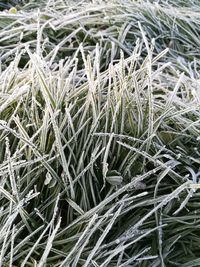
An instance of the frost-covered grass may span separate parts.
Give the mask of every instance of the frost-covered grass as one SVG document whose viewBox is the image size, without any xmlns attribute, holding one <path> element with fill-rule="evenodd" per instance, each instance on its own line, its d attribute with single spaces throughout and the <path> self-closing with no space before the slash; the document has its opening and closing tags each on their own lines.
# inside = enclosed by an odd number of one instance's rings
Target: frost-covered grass
<svg viewBox="0 0 200 267">
<path fill-rule="evenodd" d="M 100 1 L 89 4 L 83 1 L 73 5 L 64 1 L 49 0 L 42 3 L 32 1 L 24 6 L 19 6 L 17 14 L 13 14 L 6 11 L 0 13 L 0 44 L 1 52 L 0 91 L 0 266 L 9 266 L 114 267 L 155 267 L 174 266 L 191 267 L 200 265 L 199 251 L 200 237 L 199 177 L 200 173 L 200 98 L 199 57 L 200 38 L 199 1 L 162 1 L 158 4 L 145 1 Z"/>
</svg>

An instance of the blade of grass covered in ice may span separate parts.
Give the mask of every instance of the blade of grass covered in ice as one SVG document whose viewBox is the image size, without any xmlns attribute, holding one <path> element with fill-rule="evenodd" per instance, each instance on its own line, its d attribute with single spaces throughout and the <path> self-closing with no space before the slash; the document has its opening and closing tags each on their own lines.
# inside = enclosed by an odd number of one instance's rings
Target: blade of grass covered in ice
<svg viewBox="0 0 200 267">
<path fill-rule="evenodd" d="M 45 249 L 43 254 L 38 264 L 39 267 L 44 266 L 45 262 L 46 263 L 48 255 L 49 254 L 52 247 L 52 245 L 55 235 L 59 228 L 61 223 L 61 218 L 59 218 L 58 222 L 55 227 L 55 228 L 52 232 L 47 241 Z"/>
<path fill-rule="evenodd" d="M 106 236 L 112 227 L 115 222 L 115 221 L 120 214 L 122 207 L 122 205 L 117 211 L 110 221 L 108 225 L 106 227 L 102 234 L 99 238 L 97 242 L 96 243 L 96 244 L 90 253 L 84 265 L 84 267 L 89 266 L 90 263 L 92 259 L 96 253 Z"/>
</svg>

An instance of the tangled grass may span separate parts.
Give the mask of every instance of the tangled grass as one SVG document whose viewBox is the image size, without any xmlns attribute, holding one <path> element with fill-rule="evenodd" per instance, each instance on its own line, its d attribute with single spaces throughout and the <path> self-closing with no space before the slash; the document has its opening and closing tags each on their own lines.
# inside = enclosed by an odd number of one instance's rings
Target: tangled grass
<svg viewBox="0 0 200 267">
<path fill-rule="evenodd" d="M 200 255 L 199 250 L 200 236 L 199 223 L 200 219 L 199 198 L 200 129 L 199 52 L 199 40 L 200 29 L 198 1 L 173 1 L 154 3 L 147 1 L 121 1 L 71 4 L 64 1 L 51 0 L 46 3 L 31 2 L 18 8 L 17 14 L 12 14 L 7 11 L 0 12 L 0 43 L 1 51 L 0 98 L 0 266 L 20 266 L 103 267 L 110 266 L 126 267 L 130 266 L 151 267 L 178 266 L 187 267 L 200 266 Z"/>
</svg>

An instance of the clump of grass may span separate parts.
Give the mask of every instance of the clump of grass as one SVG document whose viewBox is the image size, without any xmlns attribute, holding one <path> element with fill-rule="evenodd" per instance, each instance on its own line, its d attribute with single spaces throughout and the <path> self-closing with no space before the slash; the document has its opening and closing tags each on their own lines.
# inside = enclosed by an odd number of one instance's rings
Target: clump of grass
<svg viewBox="0 0 200 267">
<path fill-rule="evenodd" d="M 0 46 L 4 49 L 1 57 L 3 61 L 10 62 L 17 51 L 23 51 L 24 45 L 28 43 L 33 52 L 39 45 L 38 40 L 40 40 L 42 48 L 40 52 L 42 56 L 48 59 L 50 63 L 57 62 L 62 58 L 68 57 L 75 53 L 81 43 L 84 43 L 84 50 L 94 54 L 96 43 L 99 43 L 101 50 L 101 67 L 105 70 L 108 66 L 110 61 L 113 61 L 120 57 L 120 49 L 124 50 L 125 56 L 130 56 L 137 38 L 141 38 L 141 33 L 138 26 L 138 20 L 141 24 L 149 42 L 153 39 L 155 40 L 154 56 L 166 48 L 170 48 L 168 55 L 172 61 L 185 71 L 191 68 L 195 69 L 193 74 L 198 75 L 199 66 L 198 62 L 199 56 L 198 49 L 200 44 L 199 41 L 199 7 L 198 2 L 192 1 L 159 1 L 159 4 L 148 1 L 114 1 L 109 3 L 101 2 L 101 4 L 93 3 L 76 2 L 70 5 L 70 1 L 57 1 L 42 2 L 30 1 L 16 14 L 1 13 L 0 20 L 1 37 Z M 22 56 L 20 64 L 22 68 L 27 62 L 28 58 L 26 53 Z M 188 7 L 183 7 L 185 3 Z M 184 69 L 185 64 L 188 68 Z M 40 11 L 37 10 L 40 5 Z"/>
<path fill-rule="evenodd" d="M 101 266 L 143 266 L 199 266 L 199 255 L 199 132 L 199 88 L 197 55 L 192 52 L 181 59 L 183 50 L 189 52 L 195 38 L 191 31 L 192 24 L 198 25 L 196 18 L 191 22 L 190 13 L 177 7 L 180 17 L 176 22 L 176 28 L 184 22 L 183 33 L 175 30 L 178 41 L 181 35 L 185 42 L 184 49 L 181 43 L 173 49 L 166 48 L 164 38 L 166 32 L 171 33 L 171 22 L 175 23 L 173 13 L 163 6 L 144 2 L 117 2 L 101 6 L 94 4 L 84 10 L 84 3 L 71 7 L 59 1 L 50 1 L 39 11 L 35 9 L 29 12 L 20 11 L 16 14 L 1 13 L 1 26 L 2 66 L 0 76 L 0 199 L 1 203 L 0 220 L 0 266 Z M 152 23 L 161 23 L 161 36 L 154 41 L 152 37 L 158 36 Z M 155 19 L 154 10 L 164 20 Z M 179 63 L 175 60 L 179 54 Z M 150 9 L 143 9 L 146 4 Z"/>
</svg>

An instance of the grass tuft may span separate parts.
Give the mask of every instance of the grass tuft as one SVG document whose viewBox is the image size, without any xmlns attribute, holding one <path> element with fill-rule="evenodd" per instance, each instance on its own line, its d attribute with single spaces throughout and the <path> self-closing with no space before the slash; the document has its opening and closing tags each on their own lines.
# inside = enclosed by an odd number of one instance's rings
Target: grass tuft
<svg viewBox="0 0 200 267">
<path fill-rule="evenodd" d="M 199 215 L 199 166 L 200 160 L 199 145 L 200 137 L 199 56 L 198 50 L 200 45 L 199 5 L 198 1 L 160 1 L 156 3 L 149 1 L 99 1 L 70 3 L 66 1 L 54 0 L 45 2 L 30 1 L 19 4 L 15 13 L 4 11 L 0 12 L 0 45 L 1 49 L 0 90 L 0 266 L 38 266 L 129 267 L 199 266 Z"/>
</svg>

